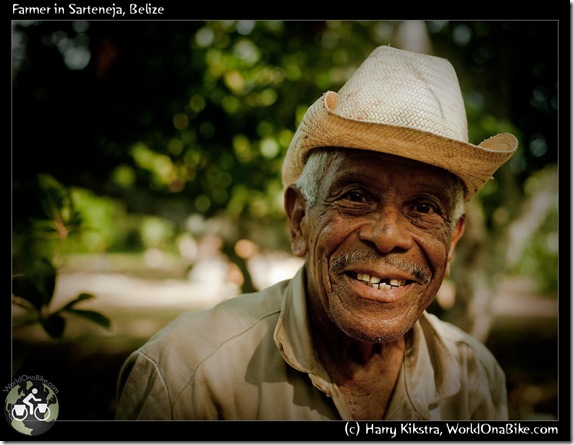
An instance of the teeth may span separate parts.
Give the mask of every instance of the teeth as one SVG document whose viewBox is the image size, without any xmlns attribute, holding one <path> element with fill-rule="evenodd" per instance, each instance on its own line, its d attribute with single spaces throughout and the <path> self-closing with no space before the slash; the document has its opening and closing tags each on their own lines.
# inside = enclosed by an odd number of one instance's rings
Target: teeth
<svg viewBox="0 0 574 445">
<path fill-rule="evenodd" d="M 357 274 L 357 279 L 374 288 L 387 290 L 393 287 L 398 287 L 402 286 L 406 284 L 406 280 L 392 279 L 387 279 L 387 280 L 377 277 L 371 276 L 368 274 L 362 274 Z"/>
</svg>

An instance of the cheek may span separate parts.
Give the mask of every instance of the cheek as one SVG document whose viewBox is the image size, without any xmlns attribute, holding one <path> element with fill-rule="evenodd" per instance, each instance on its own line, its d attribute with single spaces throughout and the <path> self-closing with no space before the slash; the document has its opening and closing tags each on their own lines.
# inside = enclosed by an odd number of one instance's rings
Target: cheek
<svg viewBox="0 0 574 445">
<path fill-rule="evenodd" d="M 334 217 L 329 213 L 322 213 L 324 214 L 319 213 L 314 215 L 309 219 L 317 223 L 310 225 L 308 236 L 307 238 L 310 252 L 315 255 L 320 254 L 325 254 L 334 249 L 344 238 L 344 234 L 341 229 L 341 225 L 338 218 Z"/>
<path fill-rule="evenodd" d="M 325 294 L 330 292 L 332 285 L 329 274 L 330 258 L 341 246 L 348 237 L 351 232 L 347 228 L 350 225 L 342 225 L 337 218 L 317 218 L 317 224 L 310 228 L 309 234 L 307 241 L 309 249 L 308 258 L 308 265 L 316 288 L 316 292 L 323 300 L 327 298 Z"/>
<path fill-rule="evenodd" d="M 433 272 L 441 274 L 446 267 L 449 261 L 451 246 L 451 240 L 452 232 L 449 227 L 443 227 L 434 231 L 425 233 L 423 236 L 418 237 L 417 241 L 428 262 L 432 268 Z"/>
</svg>

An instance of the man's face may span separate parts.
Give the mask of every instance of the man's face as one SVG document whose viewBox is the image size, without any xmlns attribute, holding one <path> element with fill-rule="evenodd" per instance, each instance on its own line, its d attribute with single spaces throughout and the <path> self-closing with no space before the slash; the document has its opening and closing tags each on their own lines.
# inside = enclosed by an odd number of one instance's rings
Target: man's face
<svg viewBox="0 0 574 445">
<path fill-rule="evenodd" d="M 329 166 L 319 185 L 319 199 L 312 208 L 305 208 L 304 198 L 292 189 L 286 193 L 286 206 L 291 228 L 293 252 L 306 259 L 309 297 L 313 300 L 311 306 L 321 310 L 348 335 L 359 340 L 374 342 L 390 341 L 403 335 L 410 329 L 433 299 L 447 274 L 454 247 L 463 231 L 464 217 L 455 226 L 451 221 L 454 203 L 453 183 L 443 170 L 402 158 L 359 150 L 344 150 L 343 159 Z"/>
</svg>

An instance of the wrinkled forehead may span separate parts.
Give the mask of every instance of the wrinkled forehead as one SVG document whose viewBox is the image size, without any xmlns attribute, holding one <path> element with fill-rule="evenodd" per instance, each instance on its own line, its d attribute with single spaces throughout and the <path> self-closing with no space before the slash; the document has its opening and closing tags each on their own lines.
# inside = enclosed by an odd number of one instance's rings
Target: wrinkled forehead
<svg viewBox="0 0 574 445">
<path fill-rule="evenodd" d="M 347 174 L 352 171 L 356 171 L 359 173 L 374 169 L 382 174 L 393 172 L 399 168 L 402 172 L 415 174 L 418 176 L 427 176 L 441 179 L 448 185 L 452 185 L 460 182 L 459 178 L 450 172 L 439 167 L 421 161 L 395 155 L 359 149 L 335 148 L 319 149 L 330 152 L 332 160 L 327 167 L 326 171 L 334 178 L 341 175 Z"/>
</svg>

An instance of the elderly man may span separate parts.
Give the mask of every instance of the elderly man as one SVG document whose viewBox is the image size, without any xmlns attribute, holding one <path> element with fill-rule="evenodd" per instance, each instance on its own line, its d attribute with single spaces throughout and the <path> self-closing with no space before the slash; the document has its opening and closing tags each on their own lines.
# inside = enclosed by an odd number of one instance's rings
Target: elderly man
<svg viewBox="0 0 574 445">
<path fill-rule="evenodd" d="M 125 362 L 118 383 L 117 419 L 256 419 L 279 420 L 372 419 L 402 420 L 419 419 L 507 419 L 505 376 L 492 354 L 479 341 L 425 311 L 447 276 L 455 247 L 463 233 L 465 221 L 464 205 L 514 152 L 518 141 L 510 134 L 500 134 L 474 146 L 468 142 L 466 115 L 457 77 L 451 64 L 443 59 L 382 46 L 374 50 L 338 93 L 328 91 L 307 110 L 284 159 L 285 210 L 288 219 L 293 253 L 306 261 L 293 278 L 256 293 L 238 296 L 205 311 L 185 314 L 154 336 Z"/>
</svg>

